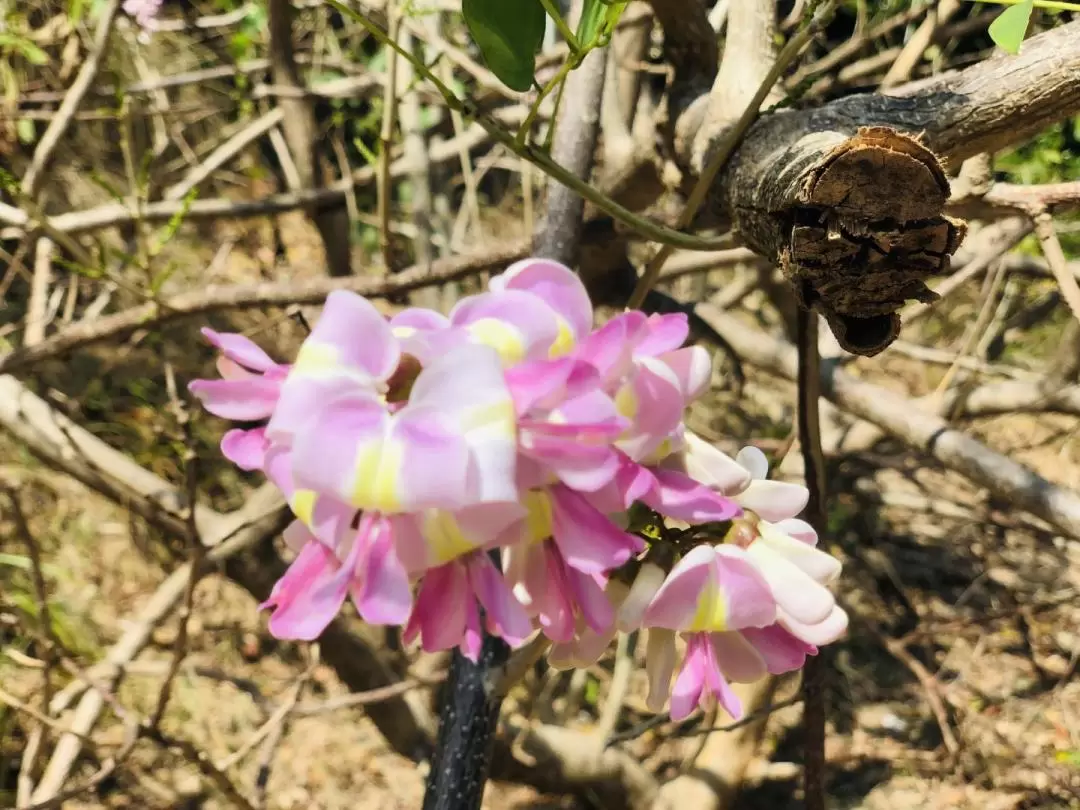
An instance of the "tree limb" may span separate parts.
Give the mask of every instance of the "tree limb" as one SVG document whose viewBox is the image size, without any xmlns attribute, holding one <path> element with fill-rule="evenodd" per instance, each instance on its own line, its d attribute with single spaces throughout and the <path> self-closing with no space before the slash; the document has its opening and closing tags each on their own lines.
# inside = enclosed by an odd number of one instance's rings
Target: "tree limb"
<svg viewBox="0 0 1080 810">
<path fill-rule="evenodd" d="M 269 0 L 267 8 L 270 44 L 269 49 L 271 74 L 274 84 L 292 89 L 296 94 L 284 95 L 277 101 L 286 114 L 282 124 L 288 146 L 303 188 L 313 190 L 322 188 L 326 174 L 316 150 L 319 141 L 314 113 L 304 92 L 304 84 L 298 73 L 292 39 L 293 8 L 290 0 Z M 350 229 L 346 210 L 339 207 L 323 209 L 310 208 L 308 213 L 322 237 L 329 274 L 337 278 L 351 275 Z"/>
<path fill-rule="evenodd" d="M 1020 464 L 953 428 L 941 417 L 921 410 L 906 398 L 873 384 L 855 378 L 835 368 L 835 364 L 823 364 L 821 375 L 822 395 L 841 408 L 879 427 L 1012 504 L 1050 523 L 1070 537 L 1080 538 L 1080 495 L 1056 485 Z M 772 373 L 795 380 L 797 371 L 796 348 L 790 344 L 749 326 L 744 322 L 707 304 L 698 304 L 693 311 L 745 360 Z"/>
<path fill-rule="evenodd" d="M 707 210 L 733 224 L 750 247 L 780 265 L 801 303 L 822 312 L 844 349 L 865 355 L 877 354 L 897 336 L 900 324 L 897 312 L 907 299 L 933 300 L 924 279 L 945 270 L 964 233 L 962 224 L 943 215 L 950 189 L 944 168 L 977 154 L 1020 142 L 1046 126 L 1080 109 L 1080 23 L 1070 23 L 1029 39 L 1019 56 L 999 55 L 966 70 L 903 86 L 887 94 L 852 95 L 810 110 L 780 111 L 764 117 L 753 126 L 716 183 Z M 693 157 L 685 152 L 678 157 L 688 163 Z M 697 138 L 713 136 L 708 129 Z"/>
</svg>

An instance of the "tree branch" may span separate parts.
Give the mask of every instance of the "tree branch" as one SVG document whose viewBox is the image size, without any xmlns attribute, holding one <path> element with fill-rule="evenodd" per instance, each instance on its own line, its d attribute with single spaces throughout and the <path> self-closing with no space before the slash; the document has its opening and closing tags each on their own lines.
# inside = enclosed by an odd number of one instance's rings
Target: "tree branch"
<svg viewBox="0 0 1080 810">
<path fill-rule="evenodd" d="M 779 112 L 764 117 L 753 126 L 719 178 L 706 208 L 732 223 L 751 248 L 780 265 L 801 303 L 823 313 L 843 348 L 871 356 L 886 347 L 899 334 L 899 310 L 907 300 L 933 300 L 924 279 L 945 270 L 963 235 L 963 225 L 943 215 L 950 188 L 944 169 L 974 155 L 1020 142 L 1051 123 L 1080 109 L 1080 23 L 1070 23 L 1029 39 L 1019 56 L 997 56 L 968 69 L 899 88 L 889 94 L 853 95 L 813 109 Z M 712 137 L 707 127 L 697 137 Z"/>
<path fill-rule="evenodd" d="M 267 9 L 270 41 L 269 50 L 271 74 L 273 84 L 295 90 L 294 94 L 283 95 L 278 102 L 285 114 L 282 125 L 290 154 L 295 164 L 303 188 L 313 190 L 323 188 L 326 173 L 316 151 L 319 141 L 314 113 L 304 92 L 304 86 L 297 69 L 292 38 L 293 9 L 291 0 L 269 0 Z M 343 277 L 351 274 L 350 230 L 346 210 L 342 208 L 312 209 L 308 211 L 322 238 L 330 276 Z"/>
<path fill-rule="evenodd" d="M 836 369 L 835 364 L 823 364 L 821 375 L 822 395 L 841 408 L 879 427 L 1022 510 L 1027 511 L 1053 525 L 1070 537 L 1080 538 L 1080 495 L 1054 484 L 1036 473 L 953 428 L 941 417 L 921 410 L 906 398 L 873 384 L 862 381 Z M 693 311 L 746 361 L 775 374 L 791 379 L 797 376 L 796 348 L 790 344 L 751 327 L 741 320 L 708 304 L 698 304 Z"/>
</svg>

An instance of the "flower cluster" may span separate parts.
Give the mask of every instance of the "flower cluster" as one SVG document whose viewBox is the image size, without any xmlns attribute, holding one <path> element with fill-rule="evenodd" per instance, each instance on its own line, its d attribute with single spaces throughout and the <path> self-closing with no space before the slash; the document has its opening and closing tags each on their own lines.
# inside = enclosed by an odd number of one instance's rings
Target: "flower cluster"
<svg viewBox="0 0 1080 810">
<path fill-rule="evenodd" d="M 404 626 L 404 638 L 432 651 L 456 647 L 475 659 L 484 629 L 517 647 L 538 631 L 553 642 L 549 658 L 554 666 L 587 666 L 598 658 L 619 631 L 648 631 L 649 704 L 659 711 L 668 701 L 676 719 L 716 700 L 735 717 L 742 711 L 728 684 L 799 668 L 807 656 L 844 633 L 847 619 L 826 586 L 839 574 L 839 563 L 818 548 L 812 527 L 795 518 L 807 502 L 804 488 L 768 479 L 765 455 L 748 447 L 733 460 L 685 429 L 684 413 L 711 381 L 711 360 L 704 348 L 684 345 L 689 331 L 686 316 L 624 312 L 594 330 L 592 305 L 577 275 L 558 263 L 530 258 L 492 279 L 488 291 L 461 300 L 448 315 L 410 308 L 387 320 L 368 300 L 347 291 L 333 292 L 291 366 L 277 363 L 245 336 L 203 331 L 219 351 L 219 379 L 194 381 L 189 388 L 213 415 L 248 424 L 224 434 L 222 453 L 244 470 L 260 470 L 284 493 L 296 517 L 283 537 L 297 555 L 263 607 L 272 608 L 268 627 L 278 638 L 317 638 L 349 597 L 365 622 Z"/>
</svg>

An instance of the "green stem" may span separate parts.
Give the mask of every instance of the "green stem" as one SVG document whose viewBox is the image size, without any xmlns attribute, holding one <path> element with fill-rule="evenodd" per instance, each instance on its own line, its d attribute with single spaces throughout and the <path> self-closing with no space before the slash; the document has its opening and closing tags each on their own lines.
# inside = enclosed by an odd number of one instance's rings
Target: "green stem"
<svg viewBox="0 0 1080 810">
<path fill-rule="evenodd" d="M 1075 3 L 1063 2 L 1059 0 L 1034 0 L 1033 7 L 1054 11 L 1073 11 L 1080 12 L 1080 4 Z M 1027 0 L 968 0 L 971 2 L 1006 6 L 1017 5 Z"/>
<path fill-rule="evenodd" d="M 581 48 L 576 36 L 563 18 L 558 8 L 552 0 L 540 0 L 546 11 L 549 17 L 551 17 L 560 33 L 566 41 L 570 49 L 572 54 L 576 56 L 580 54 Z"/>
<path fill-rule="evenodd" d="M 479 111 L 472 101 L 458 98 L 422 61 L 390 39 L 385 31 L 362 14 L 348 7 L 340 0 L 326 0 L 327 4 L 355 20 L 382 44 L 393 49 L 412 64 L 417 73 L 433 84 L 449 108 L 476 122 L 498 143 L 539 168 L 552 178 L 575 192 L 598 208 L 636 232 L 641 237 L 662 244 L 685 250 L 712 251 L 730 247 L 730 240 L 726 238 L 704 238 L 680 232 L 644 218 L 624 207 L 557 163 L 546 153 L 529 144 L 519 144 L 515 135 L 504 128 L 489 116 Z"/>
<path fill-rule="evenodd" d="M 567 60 L 556 75 L 544 86 L 530 110 L 525 120 L 518 131 L 516 141 L 520 146 L 524 146 L 543 102 L 555 88 L 559 87 L 573 69 L 574 65 L 573 60 Z"/>
</svg>

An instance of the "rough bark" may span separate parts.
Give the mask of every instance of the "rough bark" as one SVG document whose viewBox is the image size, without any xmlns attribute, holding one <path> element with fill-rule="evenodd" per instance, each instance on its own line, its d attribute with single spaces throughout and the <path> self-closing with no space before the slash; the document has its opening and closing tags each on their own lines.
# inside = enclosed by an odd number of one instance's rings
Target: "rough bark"
<svg viewBox="0 0 1080 810">
<path fill-rule="evenodd" d="M 907 299 L 931 299 L 923 279 L 945 270 L 962 237 L 963 225 L 942 213 L 950 192 L 945 169 L 981 152 L 992 152 L 1018 142 L 1080 109 L 1080 23 L 1071 23 L 1029 39 L 1019 56 L 1000 55 L 965 70 L 900 87 L 886 94 L 854 95 L 813 109 L 780 111 L 763 116 L 750 131 L 716 183 L 707 208 L 713 218 L 733 224 L 748 245 L 783 268 L 803 303 L 821 311 L 844 349 L 869 356 L 878 353 L 895 338 L 900 326 L 897 311 Z M 665 35 L 682 39 L 666 46 L 669 53 L 700 61 L 700 32 L 691 15 L 659 14 L 660 23 L 675 17 Z M 688 130 L 702 122 L 701 103 L 691 103 L 677 126 L 676 156 L 693 175 L 711 158 L 708 149 L 694 157 Z M 715 133 L 697 131 L 694 137 L 716 143 Z"/>
</svg>

